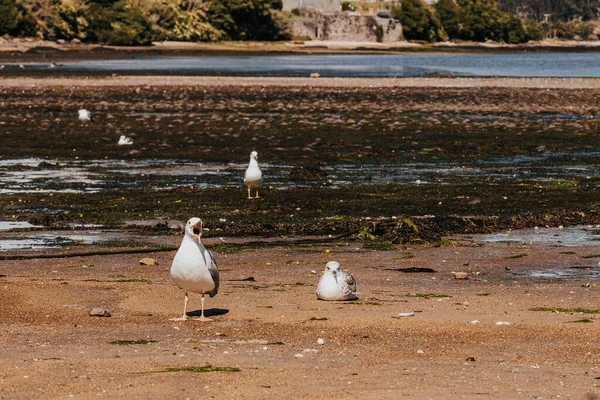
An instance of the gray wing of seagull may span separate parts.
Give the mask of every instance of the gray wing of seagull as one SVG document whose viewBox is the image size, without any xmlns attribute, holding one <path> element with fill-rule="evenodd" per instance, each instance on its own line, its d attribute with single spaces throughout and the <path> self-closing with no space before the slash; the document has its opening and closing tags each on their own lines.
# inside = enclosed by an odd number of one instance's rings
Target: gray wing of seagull
<svg viewBox="0 0 600 400">
<path fill-rule="evenodd" d="M 213 290 L 207 293 L 211 298 L 215 296 L 218 292 L 219 284 L 219 274 L 216 262 L 216 259 L 212 252 L 205 250 L 208 256 L 207 259 L 207 265 L 215 286 Z"/>
<path fill-rule="evenodd" d="M 357 296 L 355 279 L 348 273 L 344 271 L 341 271 L 340 274 L 342 275 L 341 277 L 344 283 L 345 283 L 345 287 L 343 289 L 343 295 L 348 297 L 349 298 L 356 298 Z"/>
</svg>

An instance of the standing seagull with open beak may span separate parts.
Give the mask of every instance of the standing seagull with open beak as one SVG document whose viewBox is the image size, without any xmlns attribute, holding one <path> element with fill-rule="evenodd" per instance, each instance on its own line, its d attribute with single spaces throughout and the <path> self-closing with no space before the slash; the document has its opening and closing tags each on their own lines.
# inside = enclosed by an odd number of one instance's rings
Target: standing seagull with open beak
<svg viewBox="0 0 600 400">
<path fill-rule="evenodd" d="M 203 321 L 212 321 L 204 316 L 204 297 L 206 293 L 212 298 L 217 294 L 219 286 L 219 275 L 215 258 L 212 253 L 205 248 L 201 241 L 202 229 L 202 222 L 199 218 L 193 217 L 187 223 L 185 229 L 185 235 L 172 263 L 170 272 L 172 279 L 185 293 L 183 314 L 181 318 L 172 318 L 173 321 L 184 321 L 188 319 L 186 313 L 188 298 L 188 291 L 201 294 L 202 309 L 200 317 L 193 319 Z"/>
<path fill-rule="evenodd" d="M 250 155 L 250 160 L 249 165 L 245 172 L 244 184 L 248 187 L 248 199 L 259 198 L 258 187 L 263 183 L 262 173 L 259 167 L 257 162 L 258 154 L 256 151 L 252 151 Z M 256 193 L 255 197 L 251 197 L 251 188 L 256 188 Z"/>
</svg>

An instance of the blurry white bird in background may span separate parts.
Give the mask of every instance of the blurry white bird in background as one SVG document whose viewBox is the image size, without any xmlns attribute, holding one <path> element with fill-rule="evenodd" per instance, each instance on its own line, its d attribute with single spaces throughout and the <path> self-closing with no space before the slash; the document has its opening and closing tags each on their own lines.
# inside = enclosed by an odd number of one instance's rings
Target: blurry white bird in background
<svg viewBox="0 0 600 400">
<path fill-rule="evenodd" d="M 89 122 L 93 121 L 93 119 L 92 115 L 88 110 L 84 109 L 80 109 L 78 112 L 78 117 L 79 121 L 84 122 Z"/>
<path fill-rule="evenodd" d="M 133 139 L 130 138 L 125 136 L 126 135 L 121 135 L 118 142 L 118 145 L 133 145 Z"/>
</svg>

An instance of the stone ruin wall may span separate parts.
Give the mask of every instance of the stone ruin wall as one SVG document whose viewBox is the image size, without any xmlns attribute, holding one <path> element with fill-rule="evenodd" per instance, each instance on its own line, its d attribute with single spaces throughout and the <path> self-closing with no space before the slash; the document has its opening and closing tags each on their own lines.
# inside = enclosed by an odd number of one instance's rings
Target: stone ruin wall
<svg viewBox="0 0 600 400">
<path fill-rule="evenodd" d="M 395 22 L 391 19 L 372 16 L 325 15 L 320 15 L 313 18 L 305 20 L 296 20 L 291 22 L 292 31 L 294 36 L 302 36 L 309 37 L 313 40 L 372 42 L 377 42 L 376 32 L 377 26 L 382 26 L 383 30 L 382 43 L 390 43 L 403 40 L 402 27 L 400 23 Z"/>
</svg>

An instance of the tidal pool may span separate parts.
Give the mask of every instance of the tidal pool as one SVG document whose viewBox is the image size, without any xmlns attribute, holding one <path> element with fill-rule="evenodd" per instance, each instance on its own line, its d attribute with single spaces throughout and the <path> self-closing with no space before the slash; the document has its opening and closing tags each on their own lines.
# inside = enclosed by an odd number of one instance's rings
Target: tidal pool
<svg viewBox="0 0 600 400">
<path fill-rule="evenodd" d="M 4 252 L 12 250 L 40 250 L 52 248 L 57 248 L 68 245 L 91 244 L 96 244 L 110 239 L 96 235 L 91 234 L 81 235 L 75 235 L 71 234 L 58 236 L 51 234 L 37 234 L 34 236 L 30 236 L 19 238 L 8 237 L 0 239 L 0 251 Z"/>
<path fill-rule="evenodd" d="M 39 229 L 44 228 L 41 226 L 33 225 L 25 221 L 0 221 L 0 231 L 8 231 L 20 229 Z"/>
<path fill-rule="evenodd" d="M 600 226 L 573 226 L 575 227 L 555 228 L 546 228 L 530 229 L 484 235 L 482 235 L 482 241 L 492 243 L 505 243 L 509 242 L 525 244 L 541 244 L 553 246 L 563 246 L 567 247 L 593 245 L 600 245 Z"/>
</svg>

